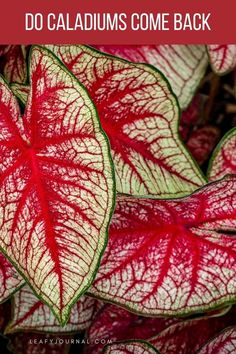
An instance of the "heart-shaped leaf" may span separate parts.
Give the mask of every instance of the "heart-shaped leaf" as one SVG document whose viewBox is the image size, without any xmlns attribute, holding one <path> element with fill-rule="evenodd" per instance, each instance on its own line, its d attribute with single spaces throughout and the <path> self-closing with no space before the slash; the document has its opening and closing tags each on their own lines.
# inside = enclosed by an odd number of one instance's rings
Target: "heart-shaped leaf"
<svg viewBox="0 0 236 354">
<path fill-rule="evenodd" d="M 46 49 L 36 47 L 32 49 L 30 67 L 31 89 L 24 117 L 20 117 L 18 106 L 12 93 L 1 78 L 0 83 L 0 209 L 0 246 L 25 278 L 38 296 L 51 307 L 58 319 L 63 325 L 67 320 L 72 306 L 89 286 L 93 279 L 106 243 L 108 225 L 113 208 L 114 198 L 114 189 L 113 172 L 107 139 L 100 127 L 95 108 L 86 91 L 58 60 Z"/>
<path fill-rule="evenodd" d="M 213 337 L 217 333 L 226 327 L 233 324 L 235 321 L 235 310 L 234 310 L 221 317 L 214 317 L 208 318 L 206 317 L 182 321 L 180 321 L 170 326 L 152 338 L 146 338 L 163 354 L 195 354 L 198 349 L 204 344 Z"/>
<path fill-rule="evenodd" d="M 122 196 L 118 198 L 116 209 L 109 232 L 109 242 L 100 267 L 95 280 L 89 291 L 93 295 L 105 300 L 116 303 L 138 313 L 146 315 L 184 315 L 198 311 L 202 312 L 228 302 L 236 301 L 236 239 L 231 233 L 235 232 L 236 224 L 236 176 L 229 176 L 222 180 L 208 185 L 189 196 L 181 199 L 169 200 L 141 199 Z"/>
<path fill-rule="evenodd" d="M 152 65 L 162 71 L 169 81 L 175 94 L 177 95 L 181 108 L 184 109 L 189 105 L 200 82 L 206 71 L 208 60 L 206 51 L 203 45 L 198 45 L 127 45 L 116 46 L 110 45 L 99 45 L 95 47 L 100 50 L 125 59 L 135 62 L 144 62 Z"/>
<path fill-rule="evenodd" d="M 143 317 L 127 311 L 117 306 L 107 304 L 97 313 L 87 333 L 88 344 L 85 348 L 84 353 L 89 354 L 97 353 L 98 354 L 102 352 L 104 340 L 113 342 L 134 339 L 132 338 L 146 340 L 152 337 L 170 325 L 177 322 L 178 320 L 174 318 L 159 318 Z"/>
<path fill-rule="evenodd" d="M 51 311 L 49 307 L 44 304 L 33 294 L 31 290 L 27 285 L 15 294 L 13 306 L 13 316 L 11 321 L 4 332 L 9 333 L 29 331 L 30 332 L 37 331 L 39 332 L 68 333 L 81 331 L 87 329 L 91 323 L 96 307 L 96 302 L 94 299 L 84 296 L 82 296 L 78 302 L 73 306 L 68 323 L 62 328 L 59 323 Z"/>
<path fill-rule="evenodd" d="M 143 341 L 134 340 L 132 341 L 116 343 L 106 346 L 103 352 L 105 354 L 157 354 L 158 352 L 150 343 Z"/>
<path fill-rule="evenodd" d="M 26 51 L 25 46 L 19 45 L 8 45 L 10 46 L 5 46 L 5 48 L 3 49 L 1 54 L 5 57 L 3 58 L 4 66 L 4 71 L 3 69 L 4 76 L 8 82 L 12 82 L 25 83 L 27 79 L 26 55 Z"/>
<path fill-rule="evenodd" d="M 236 174 L 236 156 L 235 152 L 236 148 L 236 128 L 233 128 L 224 136 L 217 146 L 214 152 L 210 161 L 207 175 L 208 175 L 209 180 L 216 180 L 221 178 L 227 174 Z"/>
<path fill-rule="evenodd" d="M 204 178 L 180 140 L 178 130 L 178 117 L 179 113 L 176 99 L 171 92 L 168 84 L 161 74 L 152 67 L 142 64 L 133 64 L 123 60 L 103 54 L 84 46 L 48 46 L 87 88 L 96 105 L 101 121 L 102 126 L 106 132 L 110 140 L 116 172 L 117 191 L 129 194 L 142 195 L 152 194 L 167 198 L 186 195 L 205 183 Z"/>
<path fill-rule="evenodd" d="M 235 44 L 231 45 L 219 45 L 215 44 L 217 45 L 207 45 L 211 65 L 213 70 L 219 75 L 223 75 L 234 69 L 236 65 L 236 46 Z"/>
<path fill-rule="evenodd" d="M 24 282 L 23 278 L 20 276 L 12 265 L 1 252 L 0 255 L 0 302 L 4 302 L 5 301 L 16 291 L 22 286 L 23 286 Z"/>
<path fill-rule="evenodd" d="M 231 354 L 236 353 L 236 327 L 231 327 L 233 328 L 229 328 L 226 330 L 217 335 L 213 340 L 209 341 L 198 353 L 199 354 L 224 354 L 222 353 L 228 354 L 226 353 Z"/>
</svg>

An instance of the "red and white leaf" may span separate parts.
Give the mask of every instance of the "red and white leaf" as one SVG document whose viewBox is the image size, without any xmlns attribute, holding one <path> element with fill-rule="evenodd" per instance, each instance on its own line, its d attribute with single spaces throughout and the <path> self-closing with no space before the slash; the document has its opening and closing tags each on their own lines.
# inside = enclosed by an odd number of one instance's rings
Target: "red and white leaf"
<svg viewBox="0 0 236 354">
<path fill-rule="evenodd" d="M 0 255 L 0 303 L 5 301 L 16 291 L 24 284 L 24 279 L 20 276 L 12 265 L 1 252 Z"/>
<path fill-rule="evenodd" d="M 70 317 L 67 324 L 62 328 L 55 317 L 48 306 L 44 304 L 36 297 L 27 285 L 15 294 L 13 306 L 13 316 L 4 333 L 10 333 L 27 331 L 31 332 L 36 331 L 42 332 L 65 333 L 82 331 L 88 328 L 91 323 L 96 307 L 96 302 L 94 299 L 84 296 L 82 296 L 78 302 L 72 307 Z"/>
<path fill-rule="evenodd" d="M 231 326 L 235 321 L 235 310 L 221 317 L 199 318 L 190 320 L 180 321 L 170 326 L 162 331 L 152 338 L 147 339 L 163 354 L 194 354 L 200 349 L 202 345 L 208 341 L 220 331 L 226 327 L 230 325 Z"/>
<path fill-rule="evenodd" d="M 134 64 L 96 51 L 88 47 L 71 45 L 73 46 L 48 46 L 85 86 L 96 105 L 102 125 L 110 140 L 116 172 L 117 191 L 129 194 L 142 195 L 152 194 L 164 197 L 173 197 L 186 195 L 205 183 L 205 179 L 185 148 L 179 137 L 178 128 L 178 120 L 179 112 L 176 99 L 171 92 L 168 84 L 161 74 L 153 68 L 144 64 Z"/>
<path fill-rule="evenodd" d="M 5 77 L 8 82 L 12 82 L 25 83 L 27 79 L 26 53 L 26 51 L 25 46 L 19 45 L 9 45 L 11 46 L 7 46 L 7 47 L 3 53 L 4 57 L 4 68 L 3 72 Z"/>
<path fill-rule="evenodd" d="M 15 96 L 25 105 L 26 105 L 28 98 L 30 90 L 30 86 L 16 83 L 12 84 L 11 85 L 11 89 Z"/>
<path fill-rule="evenodd" d="M 233 128 L 224 136 L 217 146 L 212 156 L 211 160 L 209 164 L 208 175 L 209 180 L 215 180 L 219 179 L 228 174 L 236 174 L 236 153 L 235 155 L 236 147 L 236 128 Z"/>
<path fill-rule="evenodd" d="M 61 336 L 59 337 L 48 334 L 26 333 L 16 333 L 18 334 L 11 335 L 8 347 L 14 354 L 68 354 L 70 349 L 71 343 L 74 339 L 70 336 Z"/>
<path fill-rule="evenodd" d="M 62 324 L 68 320 L 71 307 L 86 290 L 93 279 L 106 243 L 108 225 L 113 208 L 114 191 L 113 172 L 107 140 L 100 127 L 95 108 L 87 93 L 79 83 L 48 50 L 35 46 L 31 54 L 31 90 L 24 117 L 20 117 L 18 105 L 12 93 L 2 79 L 0 83 L 0 220 L 0 246 L 18 269 L 39 297 L 50 306 Z"/>
<path fill-rule="evenodd" d="M 124 342 L 116 343 L 106 346 L 103 352 L 105 354 L 157 354 L 158 352 L 150 343 L 142 341 L 133 340 L 133 341 Z"/>
<path fill-rule="evenodd" d="M 236 327 L 232 327 L 222 332 L 212 340 L 203 347 L 198 353 L 199 354 L 231 354 L 236 353 Z"/>
<path fill-rule="evenodd" d="M 114 305 L 106 304 L 96 315 L 87 333 L 87 339 L 88 343 L 84 349 L 84 353 L 89 354 L 97 353 L 98 354 L 102 352 L 104 340 L 108 343 L 113 342 L 135 339 L 142 340 L 148 340 L 172 325 L 176 323 L 185 321 L 184 319 L 171 317 L 149 317 L 139 316 L 126 310 Z M 212 329 L 216 327 L 219 330 L 223 328 L 226 321 L 220 321 L 221 327 L 214 326 L 216 320 L 212 321 L 209 317 L 215 317 L 222 316 L 228 313 L 231 308 L 232 307 L 229 306 L 202 314 L 210 320 L 210 328 Z M 231 315 L 229 319 L 233 319 Z M 223 318 L 228 318 L 228 315 Z M 231 324 L 231 321 L 226 323 Z"/>
<path fill-rule="evenodd" d="M 198 163 L 201 165 L 206 161 L 207 161 L 218 141 L 220 136 L 220 132 L 218 128 L 212 125 L 206 125 L 198 128 L 191 133 L 189 138 L 186 144 L 192 154 Z"/>
<path fill-rule="evenodd" d="M 170 326 L 162 331 L 152 338 L 146 338 L 163 354 L 195 354 L 197 350 L 220 331 L 224 329 L 225 327 L 230 326 L 235 322 L 235 309 L 223 316 L 219 317 L 207 317 L 193 319 L 189 320 L 181 321 Z"/>
<path fill-rule="evenodd" d="M 170 325 L 179 321 L 175 318 L 155 318 L 139 316 L 126 310 L 114 305 L 106 304 L 96 315 L 87 333 L 88 344 L 85 348 L 84 353 L 89 354 L 97 353 L 98 354 L 102 352 L 104 340 L 113 342 L 133 339 L 146 340 L 152 337 Z"/>
<path fill-rule="evenodd" d="M 236 223 L 236 176 L 232 176 L 208 185 L 189 196 L 181 199 L 167 200 L 134 198 L 123 196 L 118 197 L 115 213 L 112 220 L 109 235 L 109 242 L 93 285 L 89 290 L 91 294 L 107 301 L 116 303 L 135 312 L 146 315 L 181 315 L 188 314 L 198 311 L 202 312 L 225 303 L 234 302 L 236 297 L 236 238 L 230 234 L 235 231 Z"/>
<path fill-rule="evenodd" d="M 200 45 L 128 45 L 115 46 L 111 45 L 99 45 L 95 47 L 100 50 L 125 59 L 135 62 L 144 62 L 153 65 L 162 72 L 166 76 L 170 83 L 174 92 L 177 96 L 181 107 L 183 109 L 187 108 L 193 97 L 205 73 L 208 62 L 207 54 L 204 46 Z"/>
<path fill-rule="evenodd" d="M 236 65 L 236 45 L 234 44 L 221 45 L 215 44 L 217 45 L 208 45 L 207 47 L 209 55 L 210 62 L 213 70 L 219 75 L 223 75 L 234 69 Z"/>
</svg>

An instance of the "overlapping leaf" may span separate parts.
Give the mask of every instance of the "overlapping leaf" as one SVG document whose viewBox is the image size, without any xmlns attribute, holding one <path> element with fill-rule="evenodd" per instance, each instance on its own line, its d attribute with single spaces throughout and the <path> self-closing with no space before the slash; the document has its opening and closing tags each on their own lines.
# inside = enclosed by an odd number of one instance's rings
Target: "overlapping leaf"
<svg viewBox="0 0 236 354">
<path fill-rule="evenodd" d="M 49 308 L 49 307 L 44 304 L 33 294 L 31 289 L 27 286 L 25 286 L 14 295 L 13 317 L 6 330 L 5 333 L 10 333 L 27 331 L 32 332 L 32 331 L 60 333 L 60 332 L 65 333 L 82 331 L 90 326 L 96 307 L 96 302 L 94 299 L 84 296 L 82 296 L 78 302 L 73 306 L 68 323 L 62 328 L 59 323 Z"/>
<path fill-rule="evenodd" d="M 4 56 L 7 52 L 9 49 L 10 45 L 0 45 L 0 57 Z"/>
<path fill-rule="evenodd" d="M 192 154 L 198 163 L 201 165 L 206 161 L 207 161 L 211 154 L 218 141 L 220 134 L 219 129 L 216 127 L 212 125 L 206 125 L 201 127 L 200 127 L 193 131 L 190 135 L 188 140 L 186 144 Z"/>
<path fill-rule="evenodd" d="M 11 89 L 15 96 L 25 105 L 26 105 L 30 90 L 30 86 L 16 83 L 15 83 L 11 85 Z"/>
<path fill-rule="evenodd" d="M 24 284 L 24 279 L 20 276 L 12 265 L 5 257 L 1 252 L 0 254 L 0 302 L 2 302 L 8 299 L 18 288 Z"/>
<path fill-rule="evenodd" d="M 87 339 L 88 343 L 83 352 L 87 354 L 101 353 L 104 341 L 110 341 L 114 342 L 134 339 L 143 340 L 151 340 L 155 345 L 159 333 L 167 333 L 166 337 L 161 335 L 160 338 L 166 338 L 166 342 L 172 341 L 172 346 L 175 340 L 176 353 L 179 353 L 180 348 L 184 338 L 187 338 L 193 327 L 195 335 L 190 337 L 186 342 L 185 348 L 199 348 L 201 344 L 207 340 L 218 331 L 222 329 L 227 325 L 231 325 L 235 314 L 232 310 L 229 315 L 230 306 L 204 313 L 196 322 L 178 318 L 158 317 L 156 318 L 139 316 L 113 305 L 106 304 L 96 315 L 87 333 Z M 169 330 L 168 327 L 173 335 L 168 337 Z M 165 339 L 157 343 L 165 343 Z M 171 330 L 171 328 L 176 328 L 176 332 Z M 204 328 L 203 334 L 201 334 L 201 328 Z M 195 342 L 201 343 L 195 347 Z M 173 325 L 179 323 L 179 326 L 174 327 Z M 214 318 L 220 316 L 219 319 Z"/>
<path fill-rule="evenodd" d="M 107 141 L 100 127 L 95 108 L 86 91 L 50 52 L 45 49 L 34 47 L 31 56 L 31 89 L 27 107 L 23 120 L 20 116 L 18 107 L 13 95 L 1 78 L 0 85 L 0 246 L 27 280 L 36 293 L 51 307 L 61 323 L 65 323 L 69 316 L 70 308 L 91 283 L 105 245 L 107 229 L 113 207 L 114 189 L 113 174 Z"/>
<path fill-rule="evenodd" d="M 218 145 L 213 153 L 209 166 L 208 173 L 208 178 L 211 180 L 216 180 L 221 178 L 227 174 L 236 174 L 236 153 L 235 155 L 236 147 L 236 128 L 231 129 L 223 138 Z"/>
<path fill-rule="evenodd" d="M 172 94 L 168 84 L 161 74 L 152 67 L 142 64 L 133 64 L 123 60 L 103 54 L 83 46 L 48 46 L 54 52 L 86 87 L 95 103 L 101 120 L 102 125 L 110 140 L 116 171 L 117 190 L 124 193 L 140 195 L 152 194 L 164 197 L 182 196 L 188 194 L 204 183 L 204 178 L 180 140 L 178 132 L 178 108 L 176 99 Z"/>
<path fill-rule="evenodd" d="M 3 60 L 4 62 L 4 67 L 3 72 L 4 76 L 8 82 L 12 82 L 25 83 L 27 79 L 26 53 L 26 51 L 25 46 L 19 45 L 10 45 L 8 46 L 4 46 L 0 54 L 4 56 Z"/>
<path fill-rule="evenodd" d="M 147 339 L 163 354 L 196 354 L 196 351 L 200 349 L 202 345 L 203 345 L 220 331 L 226 327 L 232 325 L 235 321 L 235 308 L 232 311 L 223 316 L 219 317 L 214 317 L 208 318 L 207 316 L 202 318 L 198 318 L 189 320 L 181 321 L 170 326 L 162 331 L 152 338 Z"/>
<path fill-rule="evenodd" d="M 117 343 L 116 343 L 106 346 L 105 350 L 102 352 L 105 354 L 157 354 L 158 352 L 150 343 L 142 341 L 133 341 Z"/>
<path fill-rule="evenodd" d="M 199 354 L 231 354 L 236 353 L 236 327 L 232 327 L 224 331 L 217 336 L 211 341 L 202 348 L 198 353 Z"/>
<path fill-rule="evenodd" d="M 106 304 L 96 315 L 88 331 L 87 336 L 88 344 L 85 348 L 84 353 L 89 354 L 97 353 L 98 354 L 102 352 L 104 340 L 113 342 L 134 339 L 132 338 L 146 340 L 152 337 L 170 325 L 177 322 L 178 320 L 174 318 L 155 318 L 139 316 L 114 305 Z"/>
<path fill-rule="evenodd" d="M 162 71 L 169 81 L 173 90 L 177 96 L 180 103 L 181 108 L 185 109 L 191 101 L 198 86 L 203 76 L 204 76 L 208 61 L 207 55 L 204 46 L 198 45 L 138 45 L 125 45 L 119 46 L 105 45 L 95 46 L 100 50 L 115 55 L 134 62 L 143 62 L 154 65 L 154 66 Z"/>
<path fill-rule="evenodd" d="M 216 183 L 212 183 L 189 196 L 181 199 L 171 200 L 139 199 L 122 196 L 118 198 L 116 209 L 110 229 L 109 242 L 96 278 L 89 291 L 95 296 L 118 304 L 139 313 L 149 315 L 177 315 L 206 310 L 227 302 L 235 301 L 236 295 L 236 240 L 230 233 L 235 232 L 236 222 L 236 177 L 231 176 Z"/>
<path fill-rule="evenodd" d="M 187 141 L 192 130 L 195 126 L 200 118 L 203 109 L 203 105 L 204 101 L 202 96 L 198 95 L 196 95 L 193 99 L 191 103 L 185 111 L 183 111 L 181 116 L 179 129 L 181 137 L 185 142 Z"/>
<path fill-rule="evenodd" d="M 234 44 L 226 45 L 208 45 L 208 50 L 210 61 L 212 68 L 217 74 L 221 75 L 225 74 L 230 71 L 233 70 L 236 65 L 236 45 Z"/>
</svg>

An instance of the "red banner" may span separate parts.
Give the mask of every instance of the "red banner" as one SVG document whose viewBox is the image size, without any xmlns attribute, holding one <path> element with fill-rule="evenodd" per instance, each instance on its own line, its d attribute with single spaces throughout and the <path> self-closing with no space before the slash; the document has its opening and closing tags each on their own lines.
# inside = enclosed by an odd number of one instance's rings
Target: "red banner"
<svg viewBox="0 0 236 354">
<path fill-rule="evenodd" d="M 226 0 L 181 0 L 177 1 L 169 0 L 162 1 L 152 0 L 121 0 L 117 1 L 105 0 L 68 1 L 62 0 L 42 0 L 38 1 L 26 0 L 17 1 L 7 0 L 1 10 L 0 17 L 0 43 L 4 44 L 11 43 L 15 44 L 24 43 L 87 43 L 120 44 L 189 43 L 234 43 L 236 39 L 235 12 L 232 8 L 232 1 Z"/>
</svg>

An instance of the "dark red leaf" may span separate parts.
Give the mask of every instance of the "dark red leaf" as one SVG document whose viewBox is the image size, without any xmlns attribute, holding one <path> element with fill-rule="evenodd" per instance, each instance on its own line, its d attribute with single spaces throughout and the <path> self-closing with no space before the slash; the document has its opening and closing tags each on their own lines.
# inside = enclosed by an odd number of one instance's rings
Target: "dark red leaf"
<svg viewBox="0 0 236 354">
<path fill-rule="evenodd" d="M 220 136 L 220 132 L 218 128 L 214 126 L 210 125 L 206 125 L 206 126 L 198 128 L 194 131 L 191 134 L 186 144 L 192 154 L 198 163 L 201 165 L 206 161 L 207 161 L 211 154 L 218 141 Z"/>
</svg>

